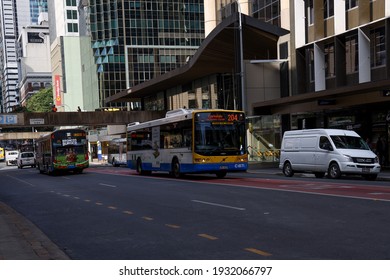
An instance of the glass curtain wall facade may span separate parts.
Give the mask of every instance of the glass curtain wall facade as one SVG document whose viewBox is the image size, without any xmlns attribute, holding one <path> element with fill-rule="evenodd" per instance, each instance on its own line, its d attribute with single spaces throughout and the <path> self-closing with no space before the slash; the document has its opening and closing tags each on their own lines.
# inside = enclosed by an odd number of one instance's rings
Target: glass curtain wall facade
<svg viewBox="0 0 390 280">
<path fill-rule="evenodd" d="M 196 51 L 204 38 L 204 11 L 203 1 L 199 0 L 153 1 L 125 1 L 89 0 L 89 21 L 95 60 L 99 79 L 99 86 L 101 107 L 107 106 L 104 101 L 107 97 L 168 72 L 185 64 Z M 131 109 L 139 109 L 142 103 L 134 104 Z M 125 106 L 125 104 L 110 104 L 110 106 Z"/>
<path fill-rule="evenodd" d="M 280 4 L 280 0 L 252 0 L 251 11 L 251 16 L 267 23 L 275 25 L 280 27 L 281 25 Z"/>
<path fill-rule="evenodd" d="M 48 10 L 47 4 L 47 0 L 30 0 L 30 10 L 31 20 L 31 24 L 38 24 L 38 18 L 40 13 L 43 12 L 47 12 Z"/>
</svg>

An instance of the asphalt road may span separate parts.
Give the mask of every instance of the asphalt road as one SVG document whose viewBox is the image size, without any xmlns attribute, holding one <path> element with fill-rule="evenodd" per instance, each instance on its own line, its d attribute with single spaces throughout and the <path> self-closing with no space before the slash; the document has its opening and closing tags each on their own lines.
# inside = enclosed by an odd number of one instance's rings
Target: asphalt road
<svg viewBox="0 0 390 280">
<path fill-rule="evenodd" d="M 23 169 L 9 168 L 0 170 L 0 200 L 8 204 L 35 224 L 72 259 L 139 259 L 143 260 L 156 259 L 202 260 L 213 259 L 282 259 L 286 260 L 327 259 L 390 259 L 390 189 L 380 182 L 367 182 L 360 180 L 334 180 L 310 178 L 303 179 L 241 174 L 228 175 L 225 179 L 217 179 L 213 176 L 191 176 L 177 180 L 163 174 L 140 176 L 125 168 L 90 168 L 80 175 L 49 176 L 40 174 L 34 169 Z"/>
</svg>

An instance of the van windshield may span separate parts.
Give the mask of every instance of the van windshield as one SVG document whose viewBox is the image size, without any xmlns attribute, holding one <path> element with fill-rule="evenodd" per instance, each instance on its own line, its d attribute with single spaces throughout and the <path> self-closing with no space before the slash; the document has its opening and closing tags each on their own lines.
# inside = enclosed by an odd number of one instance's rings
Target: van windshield
<svg viewBox="0 0 390 280">
<path fill-rule="evenodd" d="M 332 135 L 331 138 L 334 144 L 337 149 L 355 149 L 366 150 L 370 150 L 369 146 L 366 143 L 362 138 L 358 137 L 349 136 L 341 135 Z"/>
</svg>

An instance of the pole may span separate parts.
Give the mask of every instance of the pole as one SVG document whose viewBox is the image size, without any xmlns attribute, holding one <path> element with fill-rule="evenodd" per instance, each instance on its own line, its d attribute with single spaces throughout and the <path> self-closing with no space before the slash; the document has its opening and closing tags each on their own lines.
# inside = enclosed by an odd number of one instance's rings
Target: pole
<svg viewBox="0 0 390 280">
<path fill-rule="evenodd" d="M 244 67 L 243 48 L 243 39 L 242 20 L 242 15 L 240 2 L 236 1 L 238 7 L 239 23 L 239 30 L 240 58 L 240 64 L 241 92 L 241 98 L 242 108 L 241 108 L 244 113 L 246 113 L 247 106 L 246 102 L 245 85 Z"/>
</svg>

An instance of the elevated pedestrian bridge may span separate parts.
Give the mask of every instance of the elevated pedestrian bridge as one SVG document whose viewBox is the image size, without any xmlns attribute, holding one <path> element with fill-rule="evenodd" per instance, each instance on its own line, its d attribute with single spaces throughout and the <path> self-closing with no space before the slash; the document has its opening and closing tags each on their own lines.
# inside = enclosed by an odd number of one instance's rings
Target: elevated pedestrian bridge
<svg viewBox="0 0 390 280">
<path fill-rule="evenodd" d="M 166 112 L 162 111 L 100 111 L 98 112 L 56 112 L 34 113 L 28 112 L 11 114 L 13 113 L 4 114 L 0 114 L 0 140 L 34 139 L 40 138 L 39 137 L 46 132 L 34 132 L 34 128 L 43 127 L 48 128 L 66 126 L 83 126 L 93 128 L 107 126 L 115 126 L 126 125 L 133 122 L 143 122 L 164 117 Z M 32 132 L 12 132 L 4 131 L 5 128 L 26 128 L 30 127 Z"/>
</svg>

